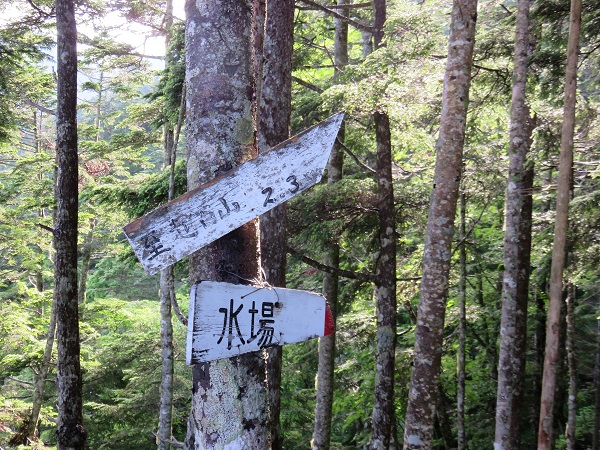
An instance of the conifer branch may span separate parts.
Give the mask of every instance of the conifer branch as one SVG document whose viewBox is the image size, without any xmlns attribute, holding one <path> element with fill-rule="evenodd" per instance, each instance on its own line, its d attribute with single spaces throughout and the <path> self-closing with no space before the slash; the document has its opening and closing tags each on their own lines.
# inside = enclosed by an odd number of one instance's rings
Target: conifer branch
<svg viewBox="0 0 600 450">
<path fill-rule="evenodd" d="M 375 279 L 375 275 L 371 273 L 357 272 L 335 268 L 324 264 L 302 254 L 288 245 L 287 250 L 289 254 L 296 257 L 305 263 L 323 272 L 332 274 L 351 279 L 359 280 L 365 282 L 374 282 Z"/>
<path fill-rule="evenodd" d="M 338 12 L 315 1 L 311 0 L 300 0 L 301 2 L 314 7 L 358 29 L 359 30 L 371 33 L 373 32 L 373 27 L 364 24 L 356 21 Z"/>
<path fill-rule="evenodd" d="M 376 170 L 375 170 L 361 161 L 359 159 L 339 138 L 336 138 L 336 141 L 360 167 L 371 173 L 376 173 Z"/>
</svg>

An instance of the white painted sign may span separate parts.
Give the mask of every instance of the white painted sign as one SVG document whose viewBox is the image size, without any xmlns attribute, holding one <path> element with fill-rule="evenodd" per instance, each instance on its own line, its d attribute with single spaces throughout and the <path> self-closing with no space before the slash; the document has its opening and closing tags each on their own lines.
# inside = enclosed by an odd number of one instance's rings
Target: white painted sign
<svg viewBox="0 0 600 450">
<path fill-rule="evenodd" d="M 158 208 L 124 227 L 125 234 L 145 270 L 151 275 L 170 265 L 282 203 L 320 181 L 343 118 L 343 113 L 338 113 L 229 172 Z"/>
<path fill-rule="evenodd" d="M 242 285 L 209 281 L 204 281 L 193 286 L 191 290 L 186 355 L 186 364 L 195 364 L 207 361 L 237 356 L 241 354 L 260 350 L 265 347 L 298 342 L 334 333 L 334 326 L 332 316 L 325 299 L 322 295 L 300 290 Z"/>
</svg>

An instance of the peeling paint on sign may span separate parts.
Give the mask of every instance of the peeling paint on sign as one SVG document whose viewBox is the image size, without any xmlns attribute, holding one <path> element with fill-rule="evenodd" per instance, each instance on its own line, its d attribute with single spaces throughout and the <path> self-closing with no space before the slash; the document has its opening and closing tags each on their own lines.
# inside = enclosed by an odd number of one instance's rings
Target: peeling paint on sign
<svg viewBox="0 0 600 450">
<path fill-rule="evenodd" d="M 209 281 L 205 281 L 195 285 L 191 288 L 186 356 L 187 365 L 236 356 L 271 346 L 299 342 L 320 336 L 332 334 L 334 330 L 333 319 L 325 298 L 321 295 L 305 291 L 280 288 L 251 286 Z"/>
<path fill-rule="evenodd" d="M 343 118 L 343 113 L 338 113 L 253 159 L 232 170 L 160 207 L 124 227 L 124 232 L 141 264 L 150 275 L 170 265 L 300 193 L 320 181 Z"/>
</svg>

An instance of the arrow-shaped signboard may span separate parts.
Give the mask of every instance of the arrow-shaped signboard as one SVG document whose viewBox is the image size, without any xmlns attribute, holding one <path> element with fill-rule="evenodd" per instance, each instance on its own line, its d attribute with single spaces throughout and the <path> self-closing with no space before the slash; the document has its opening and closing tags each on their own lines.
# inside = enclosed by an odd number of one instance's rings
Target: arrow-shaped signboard
<svg viewBox="0 0 600 450">
<path fill-rule="evenodd" d="M 282 203 L 320 181 L 343 117 L 343 113 L 338 113 L 229 172 L 158 208 L 124 227 L 124 231 L 133 249 L 145 269 L 150 275 L 170 265 Z"/>
<path fill-rule="evenodd" d="M 269 346 L 299 342 L 320 336 L 332 334 L 334 330 L 333 320 L 324 296 L 306 291 L 277 288 L 267 288 L 208 281 L 204 281 L 193 286 L 191 291 L 186 356 L 187 364 L 193 364 L 235 356 L 245 353 L 256 351 Z"/>
</svg>

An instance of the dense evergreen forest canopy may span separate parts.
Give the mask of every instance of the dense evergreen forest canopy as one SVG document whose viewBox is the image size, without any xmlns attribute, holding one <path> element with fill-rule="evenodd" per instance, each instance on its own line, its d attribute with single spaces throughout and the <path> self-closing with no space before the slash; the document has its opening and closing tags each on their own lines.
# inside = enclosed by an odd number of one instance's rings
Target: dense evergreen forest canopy
<svg viewBox="0 0 600 450">
<path fill-rule="evenodd" d="M 346 111 L 344 131 L 339 137 L 343 166 L 339 179 L 331 179 L 332 166 L 320 183 L 287 203 L 287 287 L 321 293 L 328 271 L 337 273 L 336 328 L 330 444 L 330 449 L 371 449 L 379 365 L 376 361 L 382 326 L 377 314 L 383 253 L 380 119 L 389 120 L 395 252 L 395 352 L 389 449 L 402 447 L 410 391 L 429 208 L 433 188 L 451 24 L 452 0 L 388 1 L 384 25 L 379 30 L 375 10 L 382 2 L 295 0 L 290 131 L 293 135 L 341 110 Z M 185 12 L 162 0 L 83 0 L 76 3 L 78 33 L 78 293 L 84 421 L 88 449 L 184 448 L 192 399 L 192 371 L 184 364 L 191 265 L 187 258 L 174 265 L 172 414 L 170 444 L 157 439 L 162 390 L 160 275 L 146 275 L 121 231 L 123 226 L 186 191 L 185 63 Z M 0 448 L 52 449 L 57 445 L 56 347 L 52 351 L 56 200 L 56 12 L 53 0 L 13 0 L 0 4 L 0 417 Z M 520 0 L 479 0 L 470 82 L 461 173 L 449 269 L 437 396 L 433 393 L 434 411 L 432 449 L 491 448 L 495 443 L 498 384 L 504 370 L 499 348 L 508 331 L 501 326 L 507 268 L 506 256 L 511 152 L 511 104 L 514 100 L 515 29 Z M 576 105 L 561 318 L 556 332 L 559 342 L 551 428 L 556 449 L 599 449 L 600 403 L 600 2 L 584 0 L 577 66 Z M 529 15 L 526 81 L 522 95 L 528 108 L 529 146 L 525 167 L 534 178 L 521 194 L 531 201 L 530 254 L 524 311 L 525 343 L 517 357 L 524 358 L 521 401 L 517 405 L 518 445 L 509 448 L 537 448 L 556 205 L 569 26 L 570 0 L 533 1 Z M 281 449 L 308 449 L 314 437 L 319 341 L 315 339 L 283 347 L 280 399 Z M 348 54 L 339 59 L 340 44 Z M 339 38 L 344 23 L 348 36 Z"/>
</svg>

